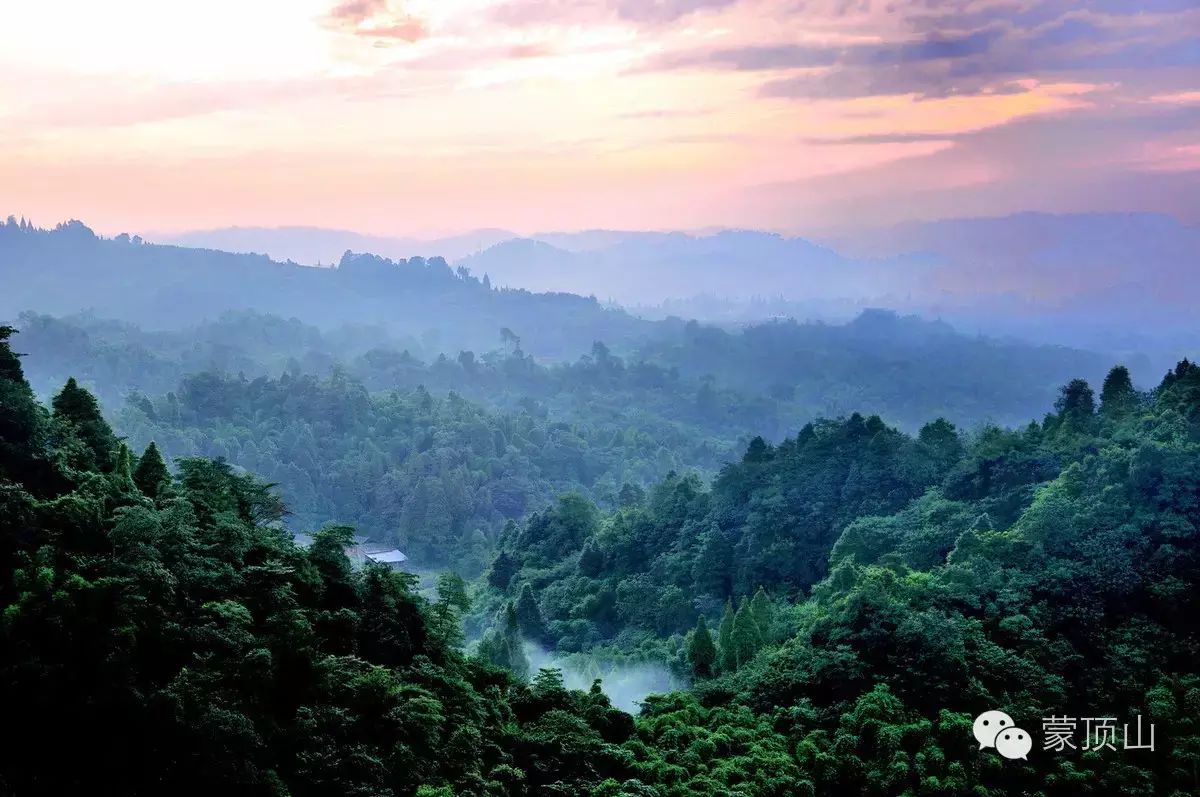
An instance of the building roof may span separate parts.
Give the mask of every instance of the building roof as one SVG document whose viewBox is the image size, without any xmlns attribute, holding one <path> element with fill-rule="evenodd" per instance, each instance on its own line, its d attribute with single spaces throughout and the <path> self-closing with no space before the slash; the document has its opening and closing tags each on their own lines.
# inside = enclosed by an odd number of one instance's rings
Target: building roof
<svg viewBox="0 0 1200 797">
<path fill-rule="evenodd" d="M 372 561 L 385 564 L 397 564 L 407 561 L 407 556 L 398 550 L 393 549 L 391 550 L 366 554 L 366 558 Z"/>
</svg>

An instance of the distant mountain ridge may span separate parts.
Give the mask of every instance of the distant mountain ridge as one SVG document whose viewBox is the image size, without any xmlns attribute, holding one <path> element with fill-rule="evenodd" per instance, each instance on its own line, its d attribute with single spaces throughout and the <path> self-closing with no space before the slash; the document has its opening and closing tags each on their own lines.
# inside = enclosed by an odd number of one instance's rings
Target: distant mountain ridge
<svg viewBox="0 0 1200 797">
<path fill-rule="evenodd" d="M 612 234 L 610 244 L 602 248 L 570 249 L 571 237 L 562 235 L 525 239 L 503 242 L 459 262 L 477 273 L 487 273 L 496 284 L 526 286 L 541 290 L 567 290 L 608 298 L 626 305 L 654 303 L 706 293 L 744 300 L 757 296 L 779 296 L 825 298 L 866 295 L 891 290 L 890 281 L 895 272 L 885 261 L 852 260 L 808 240 L 755 231 L 729 230 L 703 236 L 675 233 Z"/>
<path fill-rule="evenodd" d="M 305 265 L 328 265 L 336 263 L 345 251 L 370 252 L 394 259 L 418 256 L 441 256 L 452 262 L 478 254 L 496 245 L 522 238 L 537 240 L 569 252 L 597 251 L 630 241 L 649 242 L 696 235 L 692 233 L 592 229 L 573 232 L 544 232 L 526 236 L 501 228 L 484 228 L 438 237 L 371 235 L 350 230 L 307 226 L 284 226 L 280 227 L 234 226 L 224 228 L 168 233 L 145 233 L 146 240 L 160 244 L 212 249 L 245 254 L 264 254 L 276 260 L 288 260 Z"/>
<path fill-rule="evenodd" d="M 857 307 L 873 304 L 974 324 L 993 332 L 1036 334 L 1079 331 L 1062 342 L 1095 346 L 1097 336 L 1112 338 L 1088 320 L 1093 310 L 1123 321 L 1128 330 L 1176 337 L 1190 328 L 1190 306 L 1200 298 L 1200 230 L 1164 215 L 1149 213 L 1054 214 L 1027 212 L 1005 216 L 913 222 L 816 241 L 755 230 L 725 230 L 709 233 L 597 230 L 519 235 L 503 230 L 485 229 L 436 240 L 382 237 L 315 228 L 229 229 L 175 236 L 169 240 L 236 251 L 258 251 L 304 263 L 335 262 L 346 249 L 399 257 L 438 254 L 504 286 L 592 295 L 631 307 L 675 303 L 703 296 L 744 303 L 754 298 L 783 299 L 818 317 L 845 318 Z M 840 309 L 823 313 L 813 303 L 842 303 Z"/>
<path fill-rule="evenodd" d="M 1193 311 L 1200 297 L 1200 227 L 1187 225 L 1167 215 L 1150 213 L 1102 213 L 1056 214 L 1025 212 L 1002 217 L 967 218 L 905 224 L 862 232 L 829 241 L 830 245 L 853 256 L 878 257 L 903 252 L 919 253 L 936 265 L 927 272 L 928 281 L 905 308 L 928 315 L 932 309 L 962 329 L 978 328 L 993 334 L 1011 334 L 1112 351 L 1155 350 L 1166 352 L 1158 365 L 1165 368 L 1178 353 L 1195 354 L 1200 345 Z"/>
<path fill-rule="evenodd" d="M 337 263 L 346 251 L 369 252 L 393 259 L 408 258 L 416 256 L 442 256 L 451 262 L 515 237 L 515 233 L 498 229 L 482 229 L 448 237 L 431 239 L 369 235 L 352 231 L 316 227 L 291 226 L 277 228 L 255 227 L 237 227 L 169 234 L 147 234 L 147 239 L 156 243 L 220 250 L 236 253 L 251 253 L 264 254 L 276 260 L 288 260 L 305 265 L 329 265 Z"/>
<path fill-rule="evenodd" d="M 868 306 L 881 306 L 950 322 L 959 329 L 1124 354 L 1144 351 L 1162 368 L 1200 349 L 1192 308 L 1200 299 L 1200 231 L 1167 216 L 1146 213 L 1070 214 L 1019 213 L 1012 216 L 916 222 L 819 241 L 753 230 L 723 230 L 701 233 L 606 230 L 543 233 L 523 238 L 503 229 L 484 229 L 438 240 L 384 237 L 315 228 L 235 228 L 175 236 L 172 240 L 239 251 L 261 251 L 300 263 L 339 262 L 346 251 L 370 251 L 396 261 L 435 254 L 497 287 L 588 296 L 630 308 L 645 318 L 683 317 L 728 324 L 751 323 L 773 317 L 846 321 Z"/>
<path fill-rule="evenodd" d="M 599 339 L 618 345 L 653 334 L 662 326 L 570 293 L 550 294 L 498 288 L 439 257 L 394 260 L 371 254 L 343 254 L 336 269 L 317 269 L 254 255 L 144 243 L 126 236 L 105 240 L 77 220 L 47 231 L 14 224 L 0 224 L 0 278 L 7 289 L 0 293 L 0 318 L 13 318 L 24 310 L 63 315 L 86 311 L 159 329 L 178 329 L 236 311 L 252 311 L 299 318 L 323 328 L 345 325 L 377 325 L 391 335 L 416 339 L 429 351 L 489 350 L 501 343 L 501 329 L 507 329 L 528 354 L 546 358 L 573 357 Z"/>
<path fill-rule="evenodd" d="M 538 291 L 592 295 L 624 304 L 651 304 L 707 293 L 744 300 L 757 296 L 801 296 L 827 298 L 864 295 L 872 285 L 877 289 L 898 272 L 886 263 L 853 261 L 824 246 L 804 239 L 755 230 L 724 230 L 708 233 L 595 230 L 541 233 L 525 237 L 501 229 L 483 229 L 440 239 L 374 236 L 347 231 L 307 227 L 260 228 L 236 227 L 163 236 L 150 236 L 151 240 L 182 246 L 208 248 L 237 253 L 256 253 L 307 265 L 327 265 L 337 262 L 345 251 L 370 252 L 393 259 L 437 255 L 480 276 L 486 273 L 496 285 Z"/>
</svg>

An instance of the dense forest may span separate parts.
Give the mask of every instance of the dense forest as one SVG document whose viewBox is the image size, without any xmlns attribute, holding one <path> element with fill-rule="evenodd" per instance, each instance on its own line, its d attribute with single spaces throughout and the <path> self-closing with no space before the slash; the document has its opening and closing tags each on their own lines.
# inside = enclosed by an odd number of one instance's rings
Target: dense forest
<svg viewBox="0 0 1200 797">
<path fill-rule="evenodd" d="M 564 416 L 587 418 L 596 400 L 627 408 L 646 407 L 716 431 L 732 429 L 777 440 L 809 420 L 858 412 L 877 414 L 911 432 L 933 417 L 943 417 L 970 429 L 984 422 L 1017 425 L 1053 402 L 1057 386 L 1075 376 L 1099 380 L 1111 359 L 1093 352 L 959 334 L 947 325 L 870 309 L 851 322 L 839 325 L 781 320 L 728 329 L 688 322 L 661 334 L 617 344 L 596 340 L 562 358 L 536 358 L 527 352 L 525 339 L 508 327 L 498 327 L 484 348 L 446 352 L 410 337 L 394 336 L 381 326 L 343 325 L 324 330 L 296 319 L 249 312 L 230 313 L 183 329 L 153 329 L 84 314 L 60 317 L 25 311 L 7 320 L 22 330 L 21 348 L 33 356 L 28 376 L 38 393 L 46 395 L 73 375 L 111 406 L 119 407 L 131 391 L 153 396 L 175 391 L 185 377 L 204 372 L 253 377 L 307 374 L 326 378 L 339 369 L 374 392 L 422 386 L 439 395 L 451 390 L 494 409 L 514 410 L 533 400 Z M 1135 376 L 1153 378 L 1143 359 L 1134 362 Z"/>
<path fill-rule="evenodd" d="M 775 444 L 756 438 L 712 482 L 673 473 L 648 489 L 622 489 L 609 509 L 573 493 L 505 529 L 485 576 L 471 584 L 449 573 L 421 591 L 414 577 L 375 566 L 352 569 L 344 551 L 352 529 L 334 524 L 316 531 L 311 548 L 297 548 L 282 527 L 287 500 L 253 475 L 209 459 L 181 457 L 169 468 L 154 445 L 134 451 L 117 437 L 93 396 L 72 379 L 44 407 L 37 402 L 4 330 L 0 334 L 0 600 L 4 607 L 0 687 L 12 736 L 0 755 L 0 783 L 15 794 L 125 793 L 371 794 L 812 795 L 1190 794 L 1200 790 L 1197 659 L 1200 492 L 1200 368 L 1184 360 L 1150 393 L 1137 392 L 1124 367 L 1111 370 L 1098 396 L 1083 379 L 1066 383 L 1045 419 L 1012 429 L 988 427 L 969 434 L 935 418 L 911 436 L 870 415 L 812 422 Z M 1035 731 L 1048 716 L 1143 718 L 1157 726 L 1156 750 L 1034 750 L 1024 762 L 976 749 L 970 718 L 998 706 Z M 600 688 L 568 690 L 558 670 L 531 671 L 536 648 L 657 657 L 693 681 L 689 691 L 648 697 L 636 718 L 616 709 Z M 139 749 L 139 768 L 127 767 L 128 749 Z M 250 394 L 280 389 L 264 378 Z"/>
<path fill-rule="evenodd" d="M 530 366 L 572 363 L 592 355 L 597 342 L 627 367 L 607 369 L 606 378 L 659 379 L 642 364 L 674 370 L 696 390 L 706 381 L 715 392 L 698 396 L 712 411 L 752 413 L 758 425 L 742 431 L 778 439 L 815 415 L 876 414 L 911 431 L 936 415 L 969 427 L 984 421 L 1018 424 L 1053 400 L 1054 387 L 1075 375 L 1099 380 L 1109 360 L 1084 351 L 961 335 L 946 325 L 869 309 L 851 324 L 802 323 L 783 318 L 724 329 L 671 317 L 651 322 L 584 296 L 495 288 L 486 277 L 435 257 L 392 261 L 372 255 L 347 253 L 336 268 L 311 268 L 252 255 L 148 244 L 135 237 L 100 238 L 78 221 L 44 231 L 12 219 L 0 225 L 0 267 L 7 285 L 0 297 L 0 319 L 24 330 L 23 346 L 37 357 L 30 378 L 38 391 L 51 389 L 48 377 L 75 377 L 116 408 L 130 389 L 157 396 L 176 389 L 182 377 L 204 371 L 277 377 L 283 369 L 324 376 L 337 364 L 375 390 L 424 384 L 431 390 L 454 389 L 474 400 L 497 392 L 542 398 L 567 379 Z M 442 356 L 465 367 L 426 374 Z M 730 389 L 755 405 L 740 409 L 731 404 Z M 1128 363 L 1138 376 L 1149 378 L 1143 359 Z M 507 363 L 518 350 L 528 364 Z"/>
<path fill-rule="evenodd" d="M 116 430 L 139 450 L 153 440 L 168 459 L 197 456 L 222 459 L 279 485 L 290 506 L 289 527 L 302 530 L 330 522 L 348 522 L 373 539 L 395 543 L 420 566 L 450 565 L 467 577 L 485 568 L 505 524 L 550 504 L 558 494 L 573 491 L 611 510 L 625 487 L 646 488 L 673 473 L 696 473 L 705 482 L 758 435 L 776 443 L 817 416 L 837 416 L 846 403 L 873 409 L 903 428 L 919 429 L 914 419 L 942 415 L 970 428 L 991 417 L 1020 417 L 1052 401 L 1050 386 L 1077 368 L 1100 373 L 1099 356 L 1062 349 L 968 338 L 940 325 L 874 311 L 845 326 L 780 322 L 732 332 L 686 323 L 673 341 L 648 342 L 622 357 L 599 341 L 574 362 L 542 364 L 523 351 L 521 338 L 506 328 L 491 351 L 419 359 L 404 343 L 370 327 L 345 327 L 325 332 L 297 321 L 256 314 L 234 314 L 182 331 L 148 331 L 132 325 L 83 317 L 62 318 L 26 313 L 18 317 L 32 385 L 45 397 L 72 376 L 100 397 Z"/>
<path fill-rule="evenodd" d="M 0 797 L 1200 797 L 1200 64 L 1200 0 L 330 0 L 182 3 L 120 1 L 0 5 L 0 290 Z"/>
</svg>

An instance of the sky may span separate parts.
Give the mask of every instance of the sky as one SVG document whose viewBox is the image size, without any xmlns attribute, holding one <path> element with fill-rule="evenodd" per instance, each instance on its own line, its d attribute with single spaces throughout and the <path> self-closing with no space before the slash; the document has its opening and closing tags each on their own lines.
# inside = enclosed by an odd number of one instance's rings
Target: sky
<svg viewBox="0 0 1200 797">
<path fill-rule="evenodd" d="M 387 235 L 432 235 L 488 226 L 516 230 L 757 228 L 799 232 L 878 226 L 906 220 L 1021 211 L 1155 211 L 1200 224 L 1200 4 L 1193 0 L 509 0 L 2 0 L 0 12 L 0 215 L 22 214 L 43 225 L 78 217 L 102 232 L 173 232 L 229 226 L 313 225 Z"/>
</svg>

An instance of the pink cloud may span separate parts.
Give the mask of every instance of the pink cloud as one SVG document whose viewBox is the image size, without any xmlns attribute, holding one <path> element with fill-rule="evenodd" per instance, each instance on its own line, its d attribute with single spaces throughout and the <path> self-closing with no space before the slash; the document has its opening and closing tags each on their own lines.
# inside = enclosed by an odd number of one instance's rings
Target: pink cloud
<svg viewBox="0 0 1200 797">
<path fill-rule="evenodd" d="M 428 37 L 429 31 L 425 21 L 403 9 L 403 4 L 394 0 L 345 0 L 330 11 L 325 20 L 327 26 L 338 31 L 368 38 L 414 42 Z"/>
<path fill-rule="evenodd" d="M 494 9 L 493 17 L 496 21 L 512 26 L 576 24 L 617 20 L 644 26 L 659 26 L 676 22 L 699 12 L 721 10 L 738 4 L 741 0 L 510 0 Z"/>
<path fill-rule="evenodd" d="M 557 52 L 556 48 L 546 43 L 529 43 L 512 46 L 508 51 L 508 57 L 515 59 L 526 59 L 547 57 L 553 55 Z"/>
</svg>

